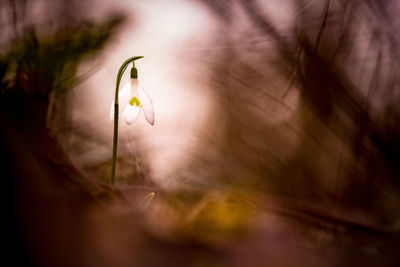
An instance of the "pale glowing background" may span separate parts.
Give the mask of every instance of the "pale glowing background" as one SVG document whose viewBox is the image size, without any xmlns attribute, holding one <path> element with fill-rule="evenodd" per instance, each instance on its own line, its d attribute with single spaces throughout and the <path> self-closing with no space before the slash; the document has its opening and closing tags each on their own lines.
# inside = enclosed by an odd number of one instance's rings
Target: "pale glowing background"
<svg viewBox="0 0 400 267">
<path fill-rule="evenodd" d="M 84 127 L 87 133 L 103 139 L 103 145 L 93 144 L 83 153 L 72 154 L 71 158 L 78 165 L 92 165 L 97 162 L 102 162 L 110 158 L 112 141 L 113 125 L 109 120 L 109 108 L 114 95 L 116 74 L 123 61 L 132 56 L 145 56 L 136 62 L 140 81 L 152 98 L 155 111 L 155 123 L 154 128 L 147 124 L 142 113 L 133 125 L 127 126 L 124 121 L 120 120 L 119 140 L 128 143 L 128 147 L 123 147 L 121 141 L 118 150 L 119 155 L 129 152 L 139 151 L 149 164 L 152 179 L 164 186 L 171 183 L 168 177 L 177 170 L 185 166 L 190 162 L 192 153 L 199 152 L 199 138 L 206 136 L 212 139 L 218 138 L 218 132 L 223 126 L 218 111 L 218 103 L 225 100 L 217 98 L 210 82 L 210 65 L 215 64 L 216 60 L 212 55 L 226 49 L 235 49 L 241 57 L 251 60 L 254 56 L 252 47 L 258 43 L 265 45 L 270 40 L 249 38 L 238 38 L 241 34 L 233 35 L 228 32 L 215 15 L 200 2 L 179 0 L 167 1 L 160 0 L 144 1 L 136 1 L 122 0 L 114 2 L 101 0 L 89 16 L 99 18 L 113 10 L 125 12 L 128 19 L 119 32 L 102 53 L 102 57 L 94 60 L 98 65 L 98 70 L 89 79 L 73 90 L 71 94 L 72 121 Z M 276 124 L 290 119 L 297 104 L 298 95 L 296 90 L 292 90 L 285 100 L 290 109 L 281 105 L 272 105 L 268 107 L 271 116 L 262 115 L 260 119 Z M 280 15 L 294 13 L 290 0 L 283 4 L 262 4 L 264 10 L 274 10 L 272 18 L 282 31 L 288 31 L 293 23 L 293 17 Z M 253 27 L 241 12 L 241 7 L 234 5 L 235 19 L 232 24 L 239 33 L 251 32 Z M 269 86 L 274 87 L 279 94 L 287 85 L 284 80 L 269 81 Z M 260 96 L 251 96 L 255 104 L 254 109 L 265 110 L 265 104 Z M 129 77 L 129 67 L 121 83 L 120 90 Z M 223 46 L 217 40 L 229 40 L 229 47 Z M 84 63 L 80 73 L 88 71 Z M 87 65 L 93 66 L 93 61 Z"/>
<path fill-rule="evenodd" d="M 190 1 L 126 1 L 101 1 L 98 6 L 98 12 L 93 11 L 96 17 L 111 9 L 127 11 L 128 20 L 119 34 L 104 51 L 96 73 L 74 90 L 71 94 L 73 106 L 73 121 L 87 121 L 93 128 L 93 134 L 105 136 L 109 141 L 109 146 L 95 146 L 83 154 L 70 156 L 78 164 L 86 164 L 111 157 L 113 124 L 109 120 L 109 107 L 114 95 L 115 81 L 118 69 L 124 60 L 132 56 L 145 56 L 135 64 L 139 72 L 139 81 L 146 89 L 152 98 L 155 111 L 155 125 L 151 128 L 142 114 L 133 125 L 128 126 L 120 119 L 120 140 L 135 136 L 147 158 L 154 180 L 160 180 L 188 160 L 188 154 L 196 148 L 196 139 L 205 127 L 213 104 L 213 98 L 209 96 L 204 71 L 205 66 L 198 64 L 200 59 L 195 47 L 206 47 L 215 33 L 216 25 L 211 16 L 204 6 Z M 129 77 L 129 67 L 124 75 L 120 90 Z M 119 152 L 124 150 L 120 145 Z M 82 67 L 84 73 L 85 66 Z"/>
</svg>

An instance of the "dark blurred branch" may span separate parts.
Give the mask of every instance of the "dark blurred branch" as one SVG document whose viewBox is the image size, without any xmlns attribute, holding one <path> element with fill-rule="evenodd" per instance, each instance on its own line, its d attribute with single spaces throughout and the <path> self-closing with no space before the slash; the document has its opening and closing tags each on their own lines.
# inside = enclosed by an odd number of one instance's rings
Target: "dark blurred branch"
<svg viewBox="0 0 400 267">
<path fill-rule="evenodd" d="M 320 29 L 318 33 L 318 34 L 315 45 L 315 50 L 318 51 L 318 47 L 322 36 L 325 28 L 329 13 L 330 4 L 330 0 L 326 0 L 325 3 L 325 10 L 324 15 Z"/>
<path fill-rule="evenodd" d="M 294 58 L 293 49 L 287 40 L 281 36 L 281 34 L 276 29 L 273 25 L 268 18 L 267 14 L 262 14 L 258 11 L 262 10 L 257 5 L 254 0 L 239 0 L 239 1 L 246 13 L 248 18 L 254 22 L 257 26 L 261 30 L 268 36 L 271 36 L 277 43 L 277 45 L 280 50 L 281 55 L 285 56 L 287 61 L 292 62 Z"/>
</svg>

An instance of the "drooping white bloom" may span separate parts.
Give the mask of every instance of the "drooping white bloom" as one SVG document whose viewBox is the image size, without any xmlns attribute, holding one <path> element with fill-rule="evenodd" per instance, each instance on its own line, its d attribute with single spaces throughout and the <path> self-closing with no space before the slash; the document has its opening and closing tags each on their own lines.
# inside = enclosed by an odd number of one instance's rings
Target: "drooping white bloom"
<svg viewBox="0 0 400 267">
<path fill-rule="evenodd" d="M 154 111 L 152 101 L 147 92 L 138 83 L 138 79 L 131 78 L 129 82 L 120 90 L 118 100 L 122 111 L 123 109 L 122 116 L 127 124 L 132 124 L 140 114 L 140 110 L 142 109 L 144 113 L 146 119 L 149 124 L 154 125 L 155 120 L 154 115 Z M 114 100 L 111 105 L 110 114 L 110 120 L 113 121 L 114 119 Z"/>
</svg>

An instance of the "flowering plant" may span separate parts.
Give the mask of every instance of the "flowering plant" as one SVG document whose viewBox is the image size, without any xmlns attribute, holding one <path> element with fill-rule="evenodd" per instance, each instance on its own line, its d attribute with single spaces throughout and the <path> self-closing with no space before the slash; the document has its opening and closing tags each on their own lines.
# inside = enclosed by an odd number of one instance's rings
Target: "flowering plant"
<svg viewBox="0 0 400 267">
<path fill-rule="evenodd" d="M 112 161 L 111 178 L 110 183 L 114 185 L 115 177 L 116 163 L 118 136 L 119 102 L 124 108 L 122 115 L 128 125 L 133 123 L 138 116 L 142 108 L 145 116 L 145 117 L 149 124 L 154 125 L 154 111 L 152 101 L 146 91 L 138 83 L 138 73 L 136 67 L 135 69 L 134 61 L 144 57 L 139 56 L 137 57 L 132 57 L 126 60 L 120 67 L 117 77 L 115 93 L 115 98 L 111 106 L 110 114 L 110 118 L 114 123 L 113 148 Z M 131 70 L 130 80 L 119 93 L 119 87 L 123 74 L 130 63 L 134 64 Z"/>
</svg>

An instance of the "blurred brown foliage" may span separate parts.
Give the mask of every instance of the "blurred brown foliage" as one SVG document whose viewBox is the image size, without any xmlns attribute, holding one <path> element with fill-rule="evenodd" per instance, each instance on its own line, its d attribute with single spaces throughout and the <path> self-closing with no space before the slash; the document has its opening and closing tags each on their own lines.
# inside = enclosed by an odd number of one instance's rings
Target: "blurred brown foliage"
<svg viewBox="0 0 400 267">
<path fill-rule="evenodd" d="M 210 49 L 202 64 L 207 64 L 209 72 L 205 74 L 219 104 L 197 151 L 188 165 L 172 176 L 178 186 L 169 190 L 155 186 L 146 168 L 133 168 L 120 176 L 134 184 L 112 188 L 103 183 L 110 162 L 102 162 L 83 173 L 75 167 L 57 141 L 56 134 L 71 131 L 85 137 L 85 128 L 70 129 L 65 121 L 68 110 L 65 94 L 85 77 L 77 77 L 77 68 L 81 62 L 99 54 L 123 21 L 123 15 L 111 15 L 98 23 L 84 17 L 92 2 L 84 4 L 80 1 L 17 1 L 3 1 L 0 6 L 7 19 L 4 23 L 7 34 L 2 37 L 0 59 L 1 147 L 5 177 L 9 258 L 17 265 L 30 266 L 219 266 L 396 266 L 400 226 L 400 155 L 398 54 L 397 19 L 395 10 L 400 8 L 395 1 L 292 1 L 295 8 L 290 27 L 282 28 L 259 0 L 196 1 L 203 3 L 217 17 L 222 34 L 215 37 L 215 45 L 225 49 Z M 30 14 L 32 5 L 39 5 L 44 12 L 38 25 Z M 143 199 L 152 190 L 157 194 L 147 210 L 143 206 Z M 125 166 L 131 165 L 127 155 L 118 161 Z M 48 118 L 49 110 L 56 117 Z M 55 123 L 49 129 L 49 120 Z"/>
</svg>

